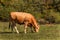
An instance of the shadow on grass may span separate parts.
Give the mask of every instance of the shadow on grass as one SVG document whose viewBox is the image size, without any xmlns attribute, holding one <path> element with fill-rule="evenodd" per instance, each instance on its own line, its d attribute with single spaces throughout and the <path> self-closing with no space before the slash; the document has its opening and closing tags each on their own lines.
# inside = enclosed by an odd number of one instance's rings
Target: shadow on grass
<svg viewBox="0 0 60 40">
<path fill-rule="evenodd" d="M 11 33 L 18 34 L 15 32 L 0 32 L 0 34 L 13 34 Z M 19 34 L 25 33 L 23 32 L 19 32 Z"/>
</svg>

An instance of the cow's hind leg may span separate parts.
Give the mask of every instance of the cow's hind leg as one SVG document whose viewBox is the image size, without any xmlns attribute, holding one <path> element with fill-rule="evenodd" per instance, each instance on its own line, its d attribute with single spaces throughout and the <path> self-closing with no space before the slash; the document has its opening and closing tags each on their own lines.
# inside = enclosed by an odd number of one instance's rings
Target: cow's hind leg
<svg viewBox="0 0 60 40">
<path fill-rule="evenodd" d="M 11 29 L 13 32 L 13 29 L 16 25 L 14 21 L 12 21 Z"/>
<path fill-rule="evenodd" d="M 17 33 L 19 33 L 19 31 L 18 31 L 16 26 L 14 27 Z"/>
<path fill-rule="evenodd" d="M 11 26 L 13 32 L 13 27 L 15 29 L 18 34 L 19 32 L 17 29 L 15 21 L 12 22 L 12 28 Z"/>
<path fill-rule="evenodd" d="M 19 32 L 16 26 L 16 24 L 13 20 L 13 24 L 15 29 L 18 34 Z"/>
</svg>

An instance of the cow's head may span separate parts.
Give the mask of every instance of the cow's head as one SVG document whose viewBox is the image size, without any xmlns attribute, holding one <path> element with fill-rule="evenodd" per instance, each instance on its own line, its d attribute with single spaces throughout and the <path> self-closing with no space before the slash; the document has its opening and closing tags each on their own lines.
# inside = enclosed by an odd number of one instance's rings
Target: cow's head
<svg viewBox="0 0 60 40">
<path fill-rule="evenodd" d="M 34 27 L 34 31 L 37 32 L 39 31 L 39 25 L 36 27 Z"/>
</svg>

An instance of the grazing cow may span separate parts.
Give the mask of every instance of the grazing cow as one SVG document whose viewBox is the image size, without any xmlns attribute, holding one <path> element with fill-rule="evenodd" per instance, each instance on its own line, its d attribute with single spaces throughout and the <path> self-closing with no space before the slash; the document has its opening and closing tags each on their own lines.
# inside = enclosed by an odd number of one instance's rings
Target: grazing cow
<svg viewBox="0 0 60 40">
<path fill-rule="evenodd" d="M 34 17 L 34 15 L 33 17 L 30 13 L 20 12 L 11 12 L 10 15 L 9 21 L 10 19 L 9 24 L 9 28 L 11 28 L 13 30 L 14 27 L 17 33 L 19 33 L 18 29 L 17 31 L 16 23 L 20 24 L 24 24 L 24 29 L 25 27 L 24 32 L 25 34 L 26 32 L 26 30 L 29 25 L 32 29 L 33 26 L 35 32 L 38 32 L 39 28 L 39 27 Z"/>
</svg>

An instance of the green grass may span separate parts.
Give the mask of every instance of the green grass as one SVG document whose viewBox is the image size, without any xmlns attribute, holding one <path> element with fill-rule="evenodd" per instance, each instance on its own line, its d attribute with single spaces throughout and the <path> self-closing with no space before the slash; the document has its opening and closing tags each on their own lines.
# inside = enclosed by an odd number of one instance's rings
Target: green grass
<svg viewBox="0 0 60 40">
<path fill-rule="evenodd" d="M 8 30 L 8 24 L 10 23 L 6 22 L 0 22 L 0 40 L 60 40 L 60 25 L 58 24 L 56 24 L 52 26 L 44 25 L 40 25 L 40 29 L 38 33 L 32 33 L 30 30 L 30 28 L 27 29 L 27 33 L 25 35 L 24 32 L 23 33 L 24 29 L 23 25 L 21 25 L 21 26 L 17 24 L 18 29 L 20 33 L 18 35 L 14 30 L 13 34 L 9 28 Z"/>
</svg>

